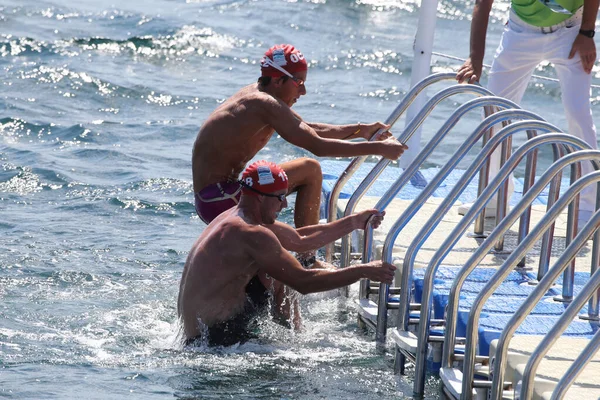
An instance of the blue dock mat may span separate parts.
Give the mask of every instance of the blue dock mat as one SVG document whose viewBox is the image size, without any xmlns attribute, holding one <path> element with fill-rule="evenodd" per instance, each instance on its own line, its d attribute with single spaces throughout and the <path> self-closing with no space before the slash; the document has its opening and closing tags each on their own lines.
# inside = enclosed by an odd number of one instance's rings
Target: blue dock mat
<svg viewBox="0 0 600 400">
<path fill-rule="evenodd" d="M 478 332 L 479 343 L 478 344 L 478 354 L 483 355 L 489 355 L 489 349 L 492 341 L 499 338 L 503 330 L 512 316 L 507 314 L 503 315 L 497 314 L 493 315 L 482 313 L 479 323 Z M 515 335 L 544 335 L 549 332 L 552 327 L 558 320 L 560 316 L 546 316 L 528 315 L 515 332 Z M 599 327 L 597 323 L 578 319 L 574 319 L 568 326 L 562 335 L 565 336 L 591 338 L 598 331 Z M 467 331 L 462 331 L 466 326 L 468 319 L 468 312 L 462 311 L 458 315 L 457 335 L 464 336 Z"/>
<path fill-rule="evenodd" d="M 501 331 L 510 318 L 517 310 L 536 286 L 526 284 L 534 279 L 535 274 L 512 271 L 504 282 L 497 288 L 495 292 L 486 302 L 483 309 L 479 329 L 479 354 L 487 355 L 491 341 L 499 337 Z M 531 314 L 519 328 L 515 334 L 524 335 L 545 334 L 566 308 L 569 304 L 553 301 L 553 297 L 560 294 L 561 286 L 551 288 L 534 308 Z M 473 271 L 467 278 L 461 291 L 459 306 L 459 318 L 457 322 L 457 336 L 465 336 L 469 311 L 477 295 L 486 283 L 494 274 L 497 270 L 488 268 L 480 268 Z M 448 300 L 448 293 L 459 268 L 442 266 L 438 270 L 434 283 L 433 298 L 433 318 L 440 319 L 445 318 L 445 310 Z M 572 336 L 591 336 L 595 332 L 596 326 L 585 321 L 574 321 L 563 335 Z M 424 269 L 414 270 L 415 299 L 419 302 L 422 296 Z M 589 274 L 578 271 L 575 275 L 575 292 L 577 293 L 589 278 Z M 588 311 L 585 306 L 579 314 L 584 314 Z"/>
<path fill-rule="evenodd" d="M 490 268 L 479 268 L 472 271 L 464 283 L 461 292 L 478 293 L 493 276 L 498 270 Z M 458 267 L 448 267 L 440 266 L 437 271 L 434 280 L 434 292 L 444 290 L 449 291 L 453 281 L 459 271 Z M 497 293 L 516 294 L 521 293 L 528 294 L 529 292 L 527 288 L 519 290 L 518 286 L 531 280 L 532 276 L 515 271 L 512 271 L 505 280 L 503 284 L 511 283 L 510 290 L 500 289 L 499 287 Z M 416 269 L 413 271 L 414 297 L 417 302 L 421 302 L 424 279 L 425 269 Z"/>
<path fill-rule="evenodd" d="M 532 273 L 524 274 L 517 272 L 512 272 L 485 304 L 479 328 L 479 354 L 488 355 L 490 342 L 499 337 L 502 330 L 514 312 L 535 287 L 526 283 L 536 278 Z M 560 294 L 560 286 L 551 289 L 535 308 L 532 315 L 528 316 L 515 333 L 521 335 L 526 334 L 531 335 L 547 333 L 567 305 L 550 301 L 551 297 Z M 481 268 L 474 271 L 467 279 L 462 288 L 457 334 L 463 337 L 468 317 L 468 310 L 476 295 L 495 273 L 495 269 Z M 449 290 L 458 268 L 447 268 L 441 267 L 436 274 L 434 286 L 434 318 L 443 318 Z M 321 164 L 323 175 L 323 205 L 327 205 L 330 193 L 338 178 L 348 165 L 348 161 L 332 160 L 323 160 Z M 419 171 L 395 197 L 400 199 L 413 200 L 418 196 L 427 183 L 431 181 L 439 171 L 438 167 Z M 384 170 L 366 193 L 368 196 L 379 197 L 383 196 L 389 187 L 400 177 L 403 170 L 392 164 Z M 348 199 L 375 165 L 374 163 L 364 163 L 344 186 L 339 199 Z M 586 321 L 576 320 L 570 324 L 564 334 L 570 336 L 591 337 L 599 327 Z M 433 193 L 432 197 L 445 198 L 463 175 L 464 170 L 453 170 Z M 463 203 L 473 202 L 477 196 L 478 175 L 475 176 L 457 199 Z M 424 270 L 415 270 L 413 279 L 415 299 L 421 301 Z M 516 177 L 514 181 L 515 190 L 510 202 L 513 207 L 522 198 L 523 180 Z M 588 273 L 575 273 L 575 290 L 576 294 L 590 277 Z M 548 187 L 536 199 L 533 204 L 546 205 L 548 198 Z M 569 185 L 568 177 L 563 177 L 561 184 L 561 194 Z M 324 206 L 321 211 L 322 217 L 326 216 Z M 562 283 L 560 278 L 556 284 Z"/>
<path fill-rule="evenodd" d="M 323 205 L 328 204 L 330 193 L 338 178 L 348 166 L 349 161 L 333 160 L 320 160 L 323 176 L 322 190 L 323 194 Z M 424 186 L 433 179 L 438 172 L 439 168 L 421 169 L 402 190 L 395 197 L 406 200 L 413 200 L 420 194 Z M 384 169 L 381 174 L 365 194 L 369 196 L 382 197 L 387 190 L 400 176 L 403 170 L 395 165 L 391 165 Z M 349 180 L 343 188 L 339 199 L 348 199 L 376 164 L 365 162 L 361 166 Z M 453 170 L 433 193 L 431 197 L 445 198 L 463 175 L 464 170 Z M 476 174 L 457 200 L 466 203 L 473 202 L 477 197 L 478 174 Z M 523 182 L 522 178 L 514 178 L 514 193 L 509 204 L 513 206 L 522 198 Z M 533 204 L 547 205 L 548 187 L 536 199 Z M 561 185 L 561 193 L 569 186 L 568 177 L 563 177 Z M 326 216 L 322 208 L 322 217 Z"/>
</svg>

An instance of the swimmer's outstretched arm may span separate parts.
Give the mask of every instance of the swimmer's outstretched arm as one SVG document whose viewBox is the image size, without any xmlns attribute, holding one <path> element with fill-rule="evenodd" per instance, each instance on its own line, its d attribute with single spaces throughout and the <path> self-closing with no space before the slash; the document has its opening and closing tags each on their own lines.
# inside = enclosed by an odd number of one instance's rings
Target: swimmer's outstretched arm
<svg viewBox="0 0 600 400">
<path fill-rule="evenodd" d="M 367 124 L 356 123 L 358 124 L 340 125 L 334 125 L 322 123 L 307 123 L 320 137 L 324 138 L 346 140 L 361 138 L 368 140 L 370 140 L 375 133 L 380 130 L 384 130 L 384 133 L 381 134 L 378 139 L 383 140 L 391 137 L 391 133 L 387 131 L 391 126 L 380 122 L 373 123 Z"/>
<path fill-rule="evenodd" d="M 374 209 L 369 209 L 350 216 L 345 217 L 331 223 L 307 226 L 297 229 L 280 222 L 267 226 L 277 237 L 284 248 L 290 251 L 301 252 L 305 252 L 318 249 L 357 229 L 364 229 L 366 225 L 367 220 L 373 216 L 372 225 L 376 229 L 381 223 L 385 214 Z"/>
<path fill-rule="evenodd" d="M 247 232 L 241 242 L 245 244 L 245 250 L 250 258 L 259 266 L 259 270 L 303 294 L 325 291 L 347 286 L 363 278 L 386 283 L 391 283 L 394 275 L 395 266 L 379 261 L 358 265 L 353 265 L 343 269 L 334 270 L 316 269 L 305 270 L 296 259 L 280 245 L 274 233 L 265 228 L 260 226 Z"/>
<path fill-rule="evenodd" d="M 288 106 L 274 99 L 266 99 L 261 104 L 265 113 L 264 122 L 274 128 L 283 139 L 294 145 L 305 149 L 317 156 L 326 157 L 352 157 L 366 155 L 379 155 L 392 160 L 398 159 L 408 147 L 393 138 L 379 141 L 359 142 L 322 137 L 312 128 L 297 117 Z"/>
</svg>

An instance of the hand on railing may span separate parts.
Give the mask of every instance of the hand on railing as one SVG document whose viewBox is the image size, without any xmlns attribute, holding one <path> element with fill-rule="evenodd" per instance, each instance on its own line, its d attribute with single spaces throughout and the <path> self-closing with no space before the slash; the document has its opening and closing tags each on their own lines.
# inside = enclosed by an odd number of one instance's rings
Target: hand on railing
<svg viewBox="0 0 600 400">
<path fill-rule="evenodd" d="M 380 122 L 376 122 L 369 124 L 358 124 L 359 128 L 359 136 L 367 140 L 384 140 L 392 136 L 391 132 L 389 132 L 391 125 Z M 375 138 L 373 135 L 381 131 Z"/>
<path fill-rule="evenodd" d="M 363 269 L 363 277 L 370 280 L 388 284 L 392 283 L 394 276 L 394 272 L 396 269 L 395 265 L 379 260 L 368 263 L 356 267 Z"/>
<path fill-rule="evenodd" d="M 472 84 L 478 82 L 481 76 L 483 64 L 481 59 L 473 60 L 469 57 L 459 69 L 456 75 L 456 80 L 460 83 L 466 82 Z"/>
<path fill-rule="evenodd" d="M 382 146 L 381 150 L 378 154 L 385 158 L 392 160 L 397 160 L 408 148 L 407 144 L 400 143 L 397 139 L 392 136 L 380 142 Z"/>
<path fill-rule="evenodd" d="M 373 228 L 374 229 L 378 228 L 383 220 L 385 215 L 385 211 L 381 212 L 376 209 L 368 209 L 355 214 L 354 215 L 355 219 L 356 217 L 355 223 L 356 229 L 366 229 L 368 223 L 370 223 Z"/>
</svg>

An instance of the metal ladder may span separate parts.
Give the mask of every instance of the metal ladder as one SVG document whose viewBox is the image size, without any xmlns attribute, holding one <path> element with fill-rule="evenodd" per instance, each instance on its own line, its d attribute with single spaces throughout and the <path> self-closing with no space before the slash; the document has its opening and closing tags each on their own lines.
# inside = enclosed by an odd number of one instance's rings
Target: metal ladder
<svg viewBox="0 0 600 400">
<path fill-rule="evenodd" d="M 415 385 L 415 394 L 421 394 L 423 389 L 425 357 L 429 340 L 428 333 L 433 282 L 433 278 L 437 269 L 443 260 L 471 224 L 474 218 L 482 209 L 509 174 L 517 165 L 521 159 L 532 152 L 541 145 L 547 143 L 557 144 L 561 142 L 581 147 L 586 146 L 581 140 L 565 134 L 545 134 L 531 139 L 520 147 L 507 162 L 471 208 L 465 215 L 434 254 L 426 270 L 418 331 L 418 337 L 409 332 L 406 324 L 400 325 L 395 337 L 399 346 L 403 353 L 397 355 L 400 365 L 396 367 L 401 369 L 403 360 L 401 355 L 416 354 L 415 359 L 417 363 Z M 432 228 L 424 228 L 424 232 L 420 232 L 416 240 L 423 241 L 422 235 L 428 235 L 446 212 L 475 173 L 482 165 L 486 156 L 491 152 L 490 141 L 482 151 L 445 200 L 426 224 Z M 533 124 L 539 130 L 552 130 L 551 125 L 541 122 L 524 121 L 513 124 L 499 132 L 493 140 L 499 141 L 504 136 L 526 128 L 528 124 Z M 481 261 L 494 244 L 492 240 L 500 236 L 515 222 L 518 217 L 511 213 L 497 227 L 506 226 L 505 230 L 493 238 L 486 241 L 488 245 L 484 251 L 481 247 L 476 251 L 481 255 L 477 262 Z M 412 274 L 412 264 L 406 257 L 403 273 L 405 285 L 409 285 Z M 531 200 L 522 208 L 529 210 L 530 204 L 539 193 L 532 188 L 525 193 L 522 201 Z M 404 313 L 405 317 L 403 321 L 407 319 L 406 306 L 409 296 L 408 292 L 402 299 L 401 309 Z M 523 218 L 522 211 L 521 216 L 520 232 L 524 232 Z M 550 193 L 551 202 L 556 194 Z M 454 343 L 454 338 L 450 338 L 450 343 Z M 551 187 L 556 189 L 556 184 Z"/>
<path fill-rule="evenodd" d="M 457 378 L 461 381 L 461 391 L 455 392 L 455 396 L 465 400 L 473 397 L 473 389 L 478 383 L 473 380 L 475 361 L 476 331 L 480 314 L 485 302 L 523 256 L 550 227 L 561 212 L 585 186 L 600 181 L 600 172 L 595 172 L 576 181 L 562 197 L 551 207 L 543 218 L 517 247 L 477 297 L 470 312 L 467 330 L 465 356 L 454 354 L 455 331 L 458 308 L 458 294 L 462 284 L 468 275 L 491 248 L 494 240 L 504 233 L 556 174 L 568 165 L 587 160 L 593 160 L 595 168 L 600 167 L 600 152 L 588 150 L 570 154 L 556 161 L 523 198 L 482 244 L 460 271 L 451 288 L 448 305 L 442 362 L 441 377 L 446 387 L 455 386 Z M 553 269 L 546 273 L 540 282 L 511 320 L 516 324 L 522 321 L 561 272 L 572 268 L 571 260 L 585 243 L 594 226 L 590 225 L 595 219 L 589 223 L 575 239 L 571 241 L 575 227 L 573 217 L 577 209 L 570 204 L 567 228 L 567 238 L 570 242 Z M 492 398 L 501 398 L 504 384 L 500 385 L 503 380 L 503 359 L 501 354 L 494 364 L 494 381 L 478 386 L 492 389 Z M 591 318 L 597 318 L 597 293 L 592 297 L 590 313 Z M 509 323 L 503 332 L 502 337 L 510 337 L 516 328 Z M 454 361 L 463 359 L 463 372 L 453 367 Z M 597 244 L 594 244 L 593 264 L 597 265 Z M 566 284 L 568 291 L 572 294 L 573 284 L 572 278 Z M 502 339 L 497 349 L 503 349 L 504 345 Z M 508 171 L 503 168 L 499 174 L 505 175 Z M 576 138 L 569 137 L 574 145 Z M 578 147 L 584 148 L 584 143 Z"/>
</svg>

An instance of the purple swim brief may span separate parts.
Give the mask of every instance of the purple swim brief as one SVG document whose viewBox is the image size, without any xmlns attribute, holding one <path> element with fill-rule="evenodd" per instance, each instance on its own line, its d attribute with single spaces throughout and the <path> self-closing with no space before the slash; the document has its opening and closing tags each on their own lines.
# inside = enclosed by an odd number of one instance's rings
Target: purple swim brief
<svg viewBox="0 0 600 400">
<path fill-rule="evenodd" d="M 208 224 L 223 212 L 235 206 L 239 202 L 241 195 L 241 185 L 236 182 L 219 182 L 221 183 L 212 184 L 205 187 L 197 193 L 195 193 L 195 209 L 200 218 L 207 224 Z"/>
</svg>

